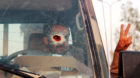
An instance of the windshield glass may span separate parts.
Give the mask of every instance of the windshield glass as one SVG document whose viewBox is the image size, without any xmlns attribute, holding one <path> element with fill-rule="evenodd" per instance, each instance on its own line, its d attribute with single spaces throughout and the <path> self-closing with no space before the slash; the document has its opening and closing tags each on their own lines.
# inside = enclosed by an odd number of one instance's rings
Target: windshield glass
<svg viewBox="0 0 140 78">
<path fill-rule="evenodd" d="M 78 0 L 40 0 L 35 0 L 35 3 L 31 0 L 25 0 L 20 2 L 20 0 L 7 0 L 5 1 L 0 1 L 0 57 L 0 64 L 6 65 L 11 67 L 15 69 L 18 69 L 43 75 L 49 78 L 89 78 L 93 77 L 92 67 L 91 62 L 89 46 L 86 33 L 79 2 Z M 0 73 L 0 78 L 14 78 L 18 76 L 11 74 L 10 74 L 1 70 Z M 49 4 L 45 6 L 44 3 Z M 16 3 L 13 1 L 17 1 Z"/>
</svg>

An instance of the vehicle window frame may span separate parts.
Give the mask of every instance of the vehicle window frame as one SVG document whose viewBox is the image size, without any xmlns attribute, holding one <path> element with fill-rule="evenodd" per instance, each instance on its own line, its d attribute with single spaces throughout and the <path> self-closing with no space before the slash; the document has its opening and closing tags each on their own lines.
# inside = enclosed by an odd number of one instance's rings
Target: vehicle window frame
<svg viewBox="0 0 140 78">
<path fill-rule="evenodd" d="M 95 22 L 97 22 L 96 17 L 93 6 L 92 5 L 91 6 L 92 2 L 91 0 L 81 0 L 81 3 L 83 12 L 83 16 L 85 19 L 86 28 L 89 40 L 89 42 L 92 54 L 92 58 L 94 63 L 95 73 L 97 78 L 99 77 L 99 78 L 103 77 L 104 78 L 109 77 L 109 74 L 107 61 L 105 53 L 102 42 L 101 40 L 101 47 L 98 47 L 96 41 L 94 37 L 95 37 L 95 31 L 92 30 L 93 26 L 92 22 L 94 22 L 91 20 L 95 20 Z M 99 51 L 99 48 L 100 50 L 102 46 L 102 50 Z M 103 63 L 105 64 L 107 65 L 103 65 Z M 101 33 L 99 32 L 98 32 L 99 34 Z M 100 37 L 101 39 L 101 36 Z"/>
</svg>

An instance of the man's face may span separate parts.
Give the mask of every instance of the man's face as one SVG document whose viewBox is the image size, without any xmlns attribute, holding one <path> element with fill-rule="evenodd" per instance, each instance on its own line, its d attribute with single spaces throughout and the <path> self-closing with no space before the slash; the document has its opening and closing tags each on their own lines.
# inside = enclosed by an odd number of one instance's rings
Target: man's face
<svg viewBox="0 0 140 78">
<path fill-rule="evenodd" d="M 56 52 L 60 54 L 62 54 L 66 52 L 69 48 L 68 39 L 69 35 L 69 31 L 67 27 L 64 26 L 54 25 L 49 36 L 50 37 L 49 40 L 49 47 L 51 51 Z"/>
</svg>

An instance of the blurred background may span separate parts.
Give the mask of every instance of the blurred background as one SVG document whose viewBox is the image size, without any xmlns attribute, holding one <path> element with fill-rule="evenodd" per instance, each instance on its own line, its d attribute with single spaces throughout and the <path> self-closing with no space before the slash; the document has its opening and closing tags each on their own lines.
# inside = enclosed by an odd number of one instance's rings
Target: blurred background
<svg viewBox="0 0 140 78">
<path fill-rule="evenodd" d="M 105 51 L 108 58 L 109 65 L 110 64 L 111 64 L 115 48 L 116 48 L 117 43 L 119 39 L 120 34 L 120 30 L 121 24 L 124 24 L 125 28 L 124 26 L 124 30 L 128 24 L 131 24 L 131 28 L 130 29 L 129 34 L 128 36 L 132 35 L 133 38 L 131 46 L 127 49 L 129 50 L 140 51 L 140 46 L 139 42 L 140 38 L 140 7 L 140 1 L 138 0 L 92 0 L 98 23 L 102 39 Z"/>
</svg>

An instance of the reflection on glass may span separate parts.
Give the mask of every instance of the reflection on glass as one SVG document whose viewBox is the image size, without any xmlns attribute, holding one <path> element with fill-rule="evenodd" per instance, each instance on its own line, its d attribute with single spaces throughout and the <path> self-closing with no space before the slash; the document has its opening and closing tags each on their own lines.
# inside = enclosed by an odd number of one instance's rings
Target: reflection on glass
<svg viewBox="0 0 140 78">
<path fill-rule="evenodd" d="M 0 56 L 3 55 L 3 24 L 0 24 Z"/>
<path fill-rule="evenodd" d="M 12 67 L 14 69 L 18 69 L 26 71 L 32 72 L 46 76 L 50 76 L 50 78 L 73 78 L 89 78 L 93 77 L 93 67 L 92 66 L 88 41 L 87 34 L 84 27 L 85 27 L 81 14 L 80 7 L 78 3 L 79 0 L 42 0 L 43 1 L 37 0 L 33 2 L 32 2 L 25 0 L 13 5 L 15 4 L 10 5 L 3 17 L 1 17 L 5 20 L 1 20 L 1 18 L 0 17 L 0 21 L 4 26 L 4 30 L 6 30 L 6 32 L 4 32 L 4 36 L 7 40 L 8 41 L 4 40 L 4 44 L 9 44 L 2 47 L 6 52 L 1 52 L 7 54 L 7 56 L 2 56 L 0 60 L 0 64 L 1 63 L 8 66 L 8 67 Z M 8 76 L 14 77 L 15 76 L 10 74 L 3 75 Z M 1 5 L 0 7 L 7 5 L 6 1 L 4 1 L 6 5 Z M 0 73 L 0 77 L 1 75 L 3 73 Z M 35 5 L 38 4 L 39 2 L 39 5 Z M 17 6 L 18 4 L 18 7 L 14 7 Z M 3 45 L 1 42 L 0 44 Z"/>
<path fill-rule="evenodd" d="M 90 68 L 91 61 L 90 61 L 88 53 L 89 53 L 89 50 L 87 44 L 87 40 L 85 36 L 85 30 L 74 30 L 73 32 L 70 26 L 57 25 L 53 25 L 49 26 L 44 23 L 40 24 L 41 23 L 27 24 L 22 23 L 20 24 L 8 24 L 8 59 L 12 60 L 10 61 L 15 63 L 14 65 L 18 64 L 18 68 L 22 70 L 39 73 L 43 75 L 47 75 L 43 73 L 56 70 L 58 75 L 58 71 L 62 73 L 62 71 L 65 73 L 64 71 L 69 72 L 68 74 L 73 73 L 78 74 L 82 76 L 86 76 L 89 75 L 89 77 L 92 76 L 92 71 Z M 80 35 L 75 35 L 78 34 L 81 33 Z M 41 67 L 38 67 L 38 65 L 40 66 L 41 64 Z M 51 69 L 47 67 L 52 67 Z M 77 42 L 72 42 L 72 41 L 76 41 Z M 82 41 L 82 42 L 80 41 L 81 39 Z M 28 63 L 32 62 L 31 63 L 31 64 Z M 16 65 L 15 68 L 17 68 Z M 44 61 L 42 60 L 45 59 Z M 59 66 L 54 66 L 57 65 Z M 51 59 L 51 63 L 50 61 Z M 49 65 L 48 63 L 49 61 Z"/>
<path fill-rule="evenodd" d="M 23 50 L 23 43 L 24 33 L 22 33 L 20 28 L 20 24 L 9 24 L 9 30 L 8 34 L 9 32 L 8 43 L 9 41 L 8 48 L 8 55 L 12 54 L 13 53 L 18 51 Z"/>
</svg>

